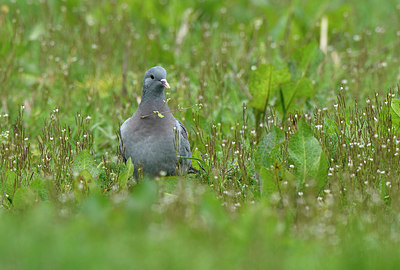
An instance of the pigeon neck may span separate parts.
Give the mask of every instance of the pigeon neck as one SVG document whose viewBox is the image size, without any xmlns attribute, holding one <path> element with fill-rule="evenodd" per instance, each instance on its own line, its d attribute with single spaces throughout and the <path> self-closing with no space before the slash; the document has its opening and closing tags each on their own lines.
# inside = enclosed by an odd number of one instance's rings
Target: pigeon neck
<svg viewBox="0 0 400 270">
<path fill-rule="evenodd" d="M 141 110 L 142 114 L 150 114 L 156 111 L 162 112 L 169 111 L 169 108 L 166 102 L 164 91 L 163 91 L 159 93 L 149 92 L 145 92 L 143 95 L 142 100 L 139 106 L 140 110 Z"/>
</svg>

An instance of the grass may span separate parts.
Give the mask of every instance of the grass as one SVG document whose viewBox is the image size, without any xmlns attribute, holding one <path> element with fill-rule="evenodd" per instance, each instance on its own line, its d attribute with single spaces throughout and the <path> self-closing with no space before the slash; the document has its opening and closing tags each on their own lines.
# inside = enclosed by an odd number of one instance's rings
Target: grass
<svg viewBox="0 0 400 270">
<path fill-rule="evenodd" d="M 234 1 L 229 2 L 201 1 L 10 1 L 0 4 L 0 239 L 1 269 L 68 269 L 72 268 L 205 269 L 221 268 L 328 269 L 397 269 L 399 262 L 399 143 L 400 103 L 398 98 L 400 29 L 396 28 L 400 7 L 393 1 L 365 1 L 361 7 L 357 1 Z M 136 110 L 141 93 L 141 83 L 145 70 L 154 65 L 166 67 L 171 88 L 167 93 L 170 109 L 188 108 L 173 113 L 187 126 L 195 164 L 204 167 L 201 174 L 157 179 L 146 179 L 138 184 L 131 179 L 132 167 L 122 162 L 118 152 L 118 126 Z M 327 36 L 327 47 L 322 41 Z"/>
</svg>

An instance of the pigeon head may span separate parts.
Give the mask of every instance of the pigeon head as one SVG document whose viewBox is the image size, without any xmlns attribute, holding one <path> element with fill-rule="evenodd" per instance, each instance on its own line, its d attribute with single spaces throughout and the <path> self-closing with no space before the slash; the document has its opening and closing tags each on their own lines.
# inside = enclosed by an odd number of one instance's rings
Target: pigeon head
<svg viewBox="0 0 400 270">
<path fill-rule="evenodd" d="M 147 90 L 154 91 L 163 91 L 165 87 L 170 89 L 170 87 L 166 79 L 166 70 L 163 68 L 159 66 L 155 66 L 146 71 L 143 82 L 143 95 Z"/>
</svg>

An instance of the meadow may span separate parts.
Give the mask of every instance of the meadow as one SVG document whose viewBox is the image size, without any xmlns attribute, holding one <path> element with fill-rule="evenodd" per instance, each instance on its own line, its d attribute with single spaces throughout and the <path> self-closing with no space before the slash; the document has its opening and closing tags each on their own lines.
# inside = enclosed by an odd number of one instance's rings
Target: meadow
<svg viewBox="0 0 400 270">
<path fill-rule="evenodd" d="M 274 1 L 212 1 L 62 0 L 33 1 L 7 0 L 0 4 L 0 269 L 322 269 L 398 269 L 400 264 L 400 85 L 400 6 L 395 0 Z M 170 88 L 166 93 L 170 107 L 187 128 L 193 156 L 192 163 L 201 172 L 184 176 L 134 180 L 132 163 L 123 163 L 118 146 L 119 126 L 134 113 L 140 101 L 144 72 L 155 64 L 165 67 Z"/>
</svg>

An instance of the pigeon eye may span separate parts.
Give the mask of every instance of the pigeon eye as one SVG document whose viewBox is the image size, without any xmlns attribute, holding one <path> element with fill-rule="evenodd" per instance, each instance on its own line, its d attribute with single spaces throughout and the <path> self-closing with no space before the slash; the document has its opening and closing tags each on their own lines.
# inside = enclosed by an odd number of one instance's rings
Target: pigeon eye
<svg viewBox="0 0 400 270">
<path fill-rule="evenodd" d="M 154 79 L 154 77 L 151 73 L 150 77 L 153 81 Z"/>
</svg>

